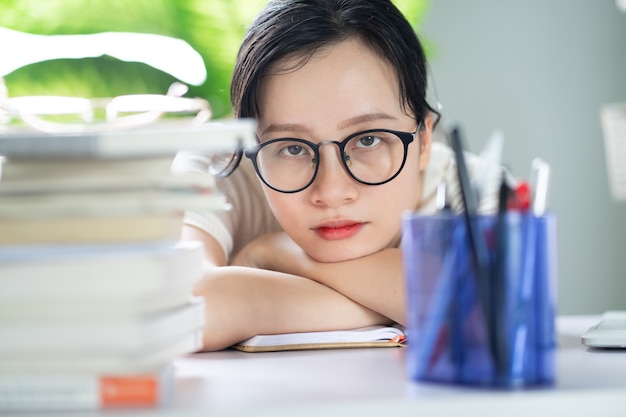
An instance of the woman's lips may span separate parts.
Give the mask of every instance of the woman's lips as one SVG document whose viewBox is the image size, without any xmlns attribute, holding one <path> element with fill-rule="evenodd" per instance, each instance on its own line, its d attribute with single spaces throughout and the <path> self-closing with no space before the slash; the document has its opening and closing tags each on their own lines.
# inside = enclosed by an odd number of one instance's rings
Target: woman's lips
<svg viewBox="0 0 626 417">
<path fill-rule="evenodd" d="M 343 222 L 345 223 L 329 224 L 318 226 L 313 229 L 320 237 L 326 240 L 337 240 L 350 238 L 354 236 L 361 230 L 365 223 L 353 222 Z"/>
</svg>

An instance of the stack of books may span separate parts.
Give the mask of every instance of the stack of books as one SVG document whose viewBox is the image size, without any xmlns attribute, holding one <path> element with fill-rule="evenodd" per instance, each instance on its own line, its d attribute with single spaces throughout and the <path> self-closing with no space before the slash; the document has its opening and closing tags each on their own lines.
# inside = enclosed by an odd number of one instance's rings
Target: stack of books
<svg viewBox="0 0 626 417">
<path fill-rule="evenodd" d="M 154 406 L 166 404 L 173 391 L 173 358 L 200 349 L 204 319 L 204 299 L 191 296 L 193 286 L 202 276 L 203 246 L 198 242 L 178 242 L 183 212 L 188 209 L 218 210 L 227 209 L 225 195 L 215 188 L 214 178 L 207 173 L 171 174 L 170 163 L 178 151 L 192 151 L 222 155 L 254 141 L 254 124 L 246 120 L 191 127 L 173 125 L 155 126 L 127 131 L 51 134 L 28 131 L 8 131 L 0 133 L 0 153 L 3 157 L 0 176 L 0 412 L 11 410 L 47 410 L 96 409 L 125 406 Z"/>
</svg>

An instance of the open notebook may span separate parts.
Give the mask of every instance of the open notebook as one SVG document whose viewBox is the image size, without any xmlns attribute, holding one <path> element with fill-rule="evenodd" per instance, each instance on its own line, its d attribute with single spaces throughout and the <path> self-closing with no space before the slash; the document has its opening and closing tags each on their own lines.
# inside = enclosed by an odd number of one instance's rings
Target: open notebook
<svg viewBox="0 0 626 417">
<path fill-rule="evenodd" d="M 406 337 L 401 327 L 387 326 L 369 326 L 361 328 L 345 330 L 265 335 L 258 335 L 237 344 L 233 348 L 247 352 L 262 352 L 296 350 L 325 349 L 352 348 L 381 347 L 399 347 L 404 346 Z"/>
<path fill-rule="evenodd" d="M 626 348 L 626 311 L 607 311 L 602 316 L 600 321 L 589 329 L 580 337 L 583 344 L 591 347 L 604 348 Z"/>
</svg>

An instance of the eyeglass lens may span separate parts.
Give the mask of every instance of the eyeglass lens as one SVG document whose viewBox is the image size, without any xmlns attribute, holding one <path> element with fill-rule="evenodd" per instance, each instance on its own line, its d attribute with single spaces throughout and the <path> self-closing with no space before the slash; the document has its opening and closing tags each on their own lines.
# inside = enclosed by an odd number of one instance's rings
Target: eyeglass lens
<svg viewBox="0 0 626 417">
<path fill-rule="evenodd" d="M 396 175 L 402 167 L 405 159 L 406 146 L 402 139 L 395 133 L 384 131 L 368 131 L 353 136 L 340 143 L 336 142 L 330 142 L 340 147 L 344 165 L 350 174 L 358 181 L 366 184 L 375 185 L 383 183 Z M 278 139 L 261 144 L 256 155 L 256 165 L 259 174 L 268 185 L 280 191 L 291 192 L 301 190 L 310 184 L 316 174 L 319 163 L 318 145 L 299 139 Z"/>
</svg>

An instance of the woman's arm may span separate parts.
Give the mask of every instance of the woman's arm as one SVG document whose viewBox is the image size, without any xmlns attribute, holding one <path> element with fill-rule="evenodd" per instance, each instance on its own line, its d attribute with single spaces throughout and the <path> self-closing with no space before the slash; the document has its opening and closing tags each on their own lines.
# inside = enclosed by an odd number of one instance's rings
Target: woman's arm
<svg viewBox="0 0 626 417">
<path fill-rule="evenodd" d="M 221 246 L 208 234 L 186 225 L 183 232 L 183 238 L 203 241 L 205 248 L 205 275 L 194 290 L 194 294 L 206 298 L 206 322 L 204 336 L 203 350 L 216 350 L 228 347 L 240 341 L 258 334 L 265 334 L 328 330 L 352 328 L 375 324 L 386 324 L 389 320 L 332 289 L 315 281 L 294 275 L 244 266 L 225 266 L 225 257 Z"/>
<path fill-rule="evenodd" d="M 396 248 L 386 249 L 368 256 L 352 260 L 333 263 L 319 263 L 310 258 L 284 233 L 275 233 L 260 237 L 250 244 L 234 259 L 234 263 L 279 271 L 308 278 L 333 289 L 360 304 L 398 323 L 405 324 L 405 285 L 401 250 Z"/>
</svg>

